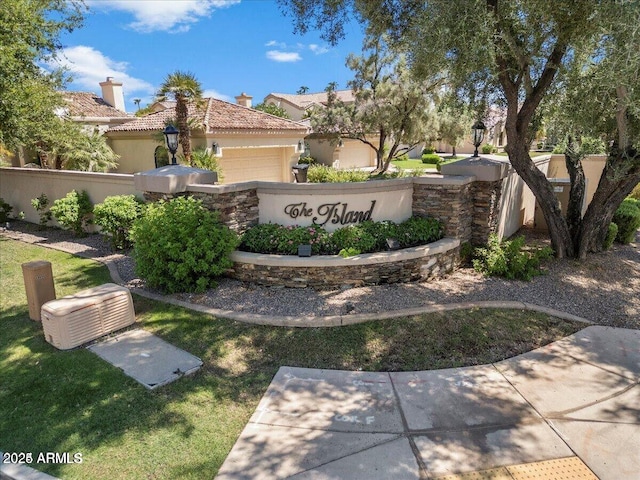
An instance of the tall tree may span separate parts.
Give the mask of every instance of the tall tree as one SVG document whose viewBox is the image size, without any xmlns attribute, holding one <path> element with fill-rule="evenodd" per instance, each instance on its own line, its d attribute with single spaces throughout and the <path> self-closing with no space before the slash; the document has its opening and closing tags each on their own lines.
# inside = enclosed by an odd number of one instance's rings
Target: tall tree
<svg viewBox="0 0 640 480">
<path fill-rule="evenodd" d="M 81 25 L 85 8 L 82 0 L 2 0 L 0 11 L 0 143 L 13 150 L 20 146 L 33 146 L 38 140 L 39 136 L 56 117 L 55 111 L 64 105 L 63 97 L 55 91 L 62 87 L 64 78 L 60 71 L 48 72 L 41 67 L 42 63 L 52 62 L 61 46 L 60 37 L 65 31 L 69 32 Z"/>
<path fill-rule="evenodd" d="M 452 147 L 452 156 L 456 157 L 456 148 L 461 145 L 464 139 L 468 137 L 474 120 L 465 105 L 461 104 L 453 99 L 449 101 L 443 102 L 438 109 L 438 134 L 441 139 Z"/>
<path fill-rule="evenodd" d="M 165 101 L 172 98 L 176 103 L 176 117 L 177 127 L 179 131 L 179 140 L 185 160 L 191 165 L 190 125 L 189 122 L 189 105 L 198 108 L 203 94 L 201 85 L 193 73 L 177 71 L 168 75 L 163 82 L 156 96 L 158 101 Z"/>
<path fill-rule="evenodd" d="M 354 79 L 347 84 L 354 92 L 354 102 L 345 102 L 339 99 L 335 92 L 335 83 L 327 86 L 328 100 L 325 108 L 316 109 L 310 117 L 314 132 L 328 136 L 333 139 L 348 138 L 357 140 L 371 147 L 376 152 L 376 172 L 380 173 L 387 170 L 392 160 L 405 154 L 424 139 L 429 129 L 433 127 L 435 92 L 441 84 L 441 77 L 436 74 L 423 79 L 417 79 L 412 75 L 403 56 L 391 50 L 382 36 L 367 35 L 363 45 L 363 56 L 349 55 L 346 64 L 354 73 Z"/>
<path fill-rule="evenodd" d="M 640 101 L 638 91 L 640 58 L 638 54 L 640 14 L 640 1 L 565 0 L 552 2 L 545 0 L 470 0 L 463 2 L 444 0 L 415 1 L 397 0 L 373 1 L 345 0 L 279 0 L 285 9 L 293 13 L 300 33 L 315 27 L 323 28 L 325 39 L 335 42 L 344 34 L 345 10 L 351 8 L 378 33 L 387 32 L 410 50 L 413 65 L 418 72 L 428 72 L 431 65 L 438 64 L 446 68 L 452 85 L 469 100 L 483 99 L 492 103 L 502 101 L 507 106 L 506 125 L 509 159 L 514 168 L 532 190 L 544 215 L 556 255 L 583 258 L 587 252 L 600 250 L 607 225 L 620 202 L 640 180 L 639 132 L 636 127 L 640 113 Z M 580 219 L 578 228 L 571 228 L 562 213 L 551 184 L 529 156 L 529 147 L 542 119 L 542 103 L 556 87 L 561 88 L 566 71 L 583 72 L 582 83 L 576 86 L 576 91 L 593 91 L 606 96 L 590 98 L 609 121 L 609 138 L 615 139 L 597 190 L 584 217 Z M 574 184 L 580 182 L 577 174 L 572 180 Z"/>
<path fill-rule="evenodd" d="M 276 116 L 287 119 L 291 119 L 289 115 L 285 109 L 277 105 L 270 103 L 265 103 L 263 102 L 255 105 L 254 109 Z"/>
</svg>

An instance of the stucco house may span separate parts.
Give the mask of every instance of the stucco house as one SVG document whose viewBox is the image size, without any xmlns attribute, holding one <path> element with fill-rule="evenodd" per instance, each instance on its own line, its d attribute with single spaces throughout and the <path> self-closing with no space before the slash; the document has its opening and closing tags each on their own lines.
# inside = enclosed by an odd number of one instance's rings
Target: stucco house
<svg viewBox="0 0 640 480">
<path fill-rule="evenodd" d="M 102 98 L 93 92 L 83 92 L 65 91 L 61 93 L 67 105 L 62 114 L 68 116 L 71 120 L 84 126 L 89 130 L 103 133 L 111 127 L 135 120 L 135 115 L 126 112 L 122 84 L 114 81 L 113 77 L 107 77 L 105 82 L 100 83 Z"/>
<path fill-rule="evenodd" d="M 359 168 L 372 167 L 376 165 L 375 152 L 367 145 L 357 140 L 343 138 L 340 144 L 332 143 L 327 139 L 310 131 L 305 141 L 309 148 L 309 152 L 320 164 L 333 165 L 339 168 Z M 304 121 L 310 126 L 309 117 L 312 113 L 314 108 L 321 108 L 325 106 L 328 100 L 326 91 L 321 93 L 297 94 L 271 93 L 264 98 L 264 103 L 276 105 L 285 110 L 293 120 Z M 353 90 L 335 90 L 337 98 L 346 103 L 352 103 L 354 99 Z"/>
<path fill-rule="evenodd" d="M 190 105 L 189 116 L 200 128 L 193 129 L 191 133 L 192 148 L 216 149 L 218 153 L 218 163 L 222 171 L 224 183 L 230 183 L 254 180 L 285 182 L 293 181 L 292 168 L 299 158 L 301 142 L 308 133 L 308 128 L 299 122 L 284 119 L 244 106 L 212 98 L 205 98 L 198 106 Z M 120 157 L 117 173 L 134 173 L 155 168 L 154 156 L 157 147 L 163 145 L 158 135 L 165 127 L 167 121 L 175 118 L 175 107 L 168 103 L 165 108 L 122 125 L 112 127 L 106 133 L 110 146 Z"/>
</svg>

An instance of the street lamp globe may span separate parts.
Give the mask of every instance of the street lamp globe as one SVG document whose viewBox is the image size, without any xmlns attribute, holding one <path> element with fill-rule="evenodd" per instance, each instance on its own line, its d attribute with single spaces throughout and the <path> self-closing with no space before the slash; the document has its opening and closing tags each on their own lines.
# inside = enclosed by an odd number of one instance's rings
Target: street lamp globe
<svg viewBox="0 0 640 480">
<path fill-rule="evenodd" d="M 177 164 L 175 155 L 178 147 L 178 142 L 179 130 L 170 124 L 164 129 L 163 133 L 165 137 L 168 150 L 172 153 L 172 163 L 173 165 Z"/>
</svg>

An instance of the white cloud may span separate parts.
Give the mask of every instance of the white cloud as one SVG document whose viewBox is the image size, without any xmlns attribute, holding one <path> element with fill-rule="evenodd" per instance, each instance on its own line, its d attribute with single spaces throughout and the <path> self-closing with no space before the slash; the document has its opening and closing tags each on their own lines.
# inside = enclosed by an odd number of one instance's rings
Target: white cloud
<svg viewBox="0 0 640 480">
<path fill-rule="evenodd" d="M 206 98 L 212 97 L 217 99 L 222 100 L 229 102 L 233 102 L 232 98 L 229 96 L 221 93 L 214 89 L 207 89 L 203 91 L 203 97 Z"/>
<path fill-rule="evenodd" d="M 278 62 L 296 62 L 302 60 L 302 58 L 299 53 L 295 52 L 286 52 L 275 50 L 271 50 L 266 52 L 266 57 L 271 60 Z"/>
<path fill-rule="evenodd" d="M 314 54 L 319 55 L 323 54 L 328 52 L 330 50 L 326 47 L 315 44 L 311 44 L 310 43 L 309 48 Z"/>
<path fill-rule="evenodd" d="M 178 33 L 188 31 L 193 23 L 197 22 L 202 18 L 209 17 L 215 10 L 228 7 L 240 2 L 240 0 L 176 0 L 172 1 L 158 0 L 90 0 L 87 2 L 91 8 L 123 11 L 131 14 L 136 20 L 126 25 L 131 28 L 142 33 L 147 33 L 157 31 L 165 31 L 171 33 Z"/>
<path fill-rule="evenodd" d="M 133 77 L 126 73 L 128 65 L 126 62 L 120 62 L 111 59 L 92 47 L 82 45 L 63 49 L 56 62 L 57 66 L 65 67 L 72 75 L 74 85 L 93 92 L 100 92 L 99 83 L 105 81 L 106 77 L 113 77 L 115 81 L 123 83 L 123 90 L 128 97 L 133 92 L 145 94 L 154 94 L 155 88 L 151 84 L 141 79 Z"/>
</svg>

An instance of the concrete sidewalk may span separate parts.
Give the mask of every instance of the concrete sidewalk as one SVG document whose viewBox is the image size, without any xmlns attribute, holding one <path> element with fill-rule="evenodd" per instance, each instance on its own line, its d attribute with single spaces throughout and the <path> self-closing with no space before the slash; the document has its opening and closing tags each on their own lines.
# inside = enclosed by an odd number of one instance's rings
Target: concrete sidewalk
<svg viewBox="0 0 640 480">
<path fill-rule="evenodd" d="M 640 331 L 593 326 L 543 348 L 491 365 L 419 372 L 381 373 L 319 370 L 282 367 L 216 477 L 221 480 L 280 478 L 313 479 L 418 479 L 431 478 L 464 479 L 563 479 L 640 480 Z"/>
</svg>

